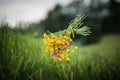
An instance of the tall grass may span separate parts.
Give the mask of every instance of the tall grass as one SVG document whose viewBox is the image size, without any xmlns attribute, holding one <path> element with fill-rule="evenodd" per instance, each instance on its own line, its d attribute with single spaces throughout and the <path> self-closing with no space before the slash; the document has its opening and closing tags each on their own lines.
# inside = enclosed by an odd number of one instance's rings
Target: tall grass
<svg viewBox="0 0 120 80">
<path fill-rule="evenodd" d="M 77 50 L 73 53 L 70 54 L 71 61 L 59 61 L 55 60 L 48 54 L 44 52 L 44 45 L 42 39 L 43 38 L 36 38 L 32 35 L 23 35 L 18 32 L 17 29 L 11 29 L 7 26 L 5 25 L 0 28 L 0 80 L 119 80 L 120 78 L 120 48 L 119 44 L 120 36 L 114 37 L 105 37 L 102 41 L 101 43 L 84 47 L 78 45 L 78 50 Z M 79 44 L 78 42 L 75 44 Z"/>
</svg>

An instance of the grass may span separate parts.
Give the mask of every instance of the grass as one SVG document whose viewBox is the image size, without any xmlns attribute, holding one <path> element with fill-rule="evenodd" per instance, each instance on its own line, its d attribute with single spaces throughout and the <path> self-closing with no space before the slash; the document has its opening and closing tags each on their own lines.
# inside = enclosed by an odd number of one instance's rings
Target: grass
<svg viewBox="0 0 120 80">
<path fill-rule="evenodd" d="M 120 47 L 119 45 L 120 35 L 116 36 L 114 35 L 110 36 L 106 36 L 102 39 L 100 43 L 87 46 L 82 46 L 78 45 L 78 50 L 77 50 L 73 53 L 70 54 L 71 61 L 59 61 L 55 60 L 48 54 L 44 52 L 44 45 L 42 39 L 43 38 L 37 38 L 33 35 L 23 35 L 19 33 L 19 31 L 8 29 L 10 28 L 1 28 L 0 31 L 0 80 L 119 80 L 120 78 Z M 78 43 L 79 45 L 78 41 L 76 44 Z M 75 45 L 74 42 L 73 45 Z"/>
</svg>

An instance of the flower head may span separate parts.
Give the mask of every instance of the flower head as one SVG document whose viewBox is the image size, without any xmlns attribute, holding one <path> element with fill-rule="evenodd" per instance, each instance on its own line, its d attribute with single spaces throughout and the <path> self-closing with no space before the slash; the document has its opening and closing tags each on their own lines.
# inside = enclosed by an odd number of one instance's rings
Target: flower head
<svg viewBox="0 0 120 80">
<path fill-rule="evenodd" d="M 70 60 L 70 59 L 67 54 L 67 52 L 71 51 L 69 49 L 71 45 L 72 39 L 70 37 L 70 33 L 72 32 L 66 32 L 69 34 L 63 35 L 64 34 L 55 35 L 54 33 L 48 34 L 44 33 L 44 40 L 43 38 L 45 46 L 45 51 L 46 53 L 50 53 L 54 55 L 52 56 L 56 59 L 66 60 Z"/>
</svg>

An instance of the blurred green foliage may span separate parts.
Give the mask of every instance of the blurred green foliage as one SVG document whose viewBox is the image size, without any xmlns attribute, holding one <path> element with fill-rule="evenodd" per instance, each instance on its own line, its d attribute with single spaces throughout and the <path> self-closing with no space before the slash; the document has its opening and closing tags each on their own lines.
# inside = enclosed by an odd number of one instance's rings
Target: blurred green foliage
<svg viewBox="0 0 120 80">
<path fill-rule="evenodd" d="M 118 44 L 120 40 L 120 36 L 119 35 L 105 36 L 101 41 L 99 44 L 90 45 L 85 47 L 79 45 L 79 42 L 74 41 L 73 46 L 76 45 L 78 46 L 78 50 L 77 50 L 73 53 L 69 54 L 71 59 L 71 61 L 59 61 L 53 60 L 52 55 L 49 55 L 44 52 L 44 45 L 42 39 L 43 38 L 36 38 L 32 35 L 31 34 L 27 34 L 25 35 L 20 33 L 20 31 L 16 29 L 12 29 L 7 26 L 9 25 L 5 25 L 1 27 L 0 28 L 0 80 L 47 80 L 94 80 L 119 80 L 120 78 L 119 74 L 120 72 L 120 45 Z"/>
</svg>

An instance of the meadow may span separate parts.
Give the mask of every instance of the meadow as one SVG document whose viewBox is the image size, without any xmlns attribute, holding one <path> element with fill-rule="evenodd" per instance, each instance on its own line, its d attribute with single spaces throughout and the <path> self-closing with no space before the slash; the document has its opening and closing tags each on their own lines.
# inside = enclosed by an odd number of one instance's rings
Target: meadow
<svg viewBox="0 0 120 80">
<path fill-rule="evenodd" d="M 80 41 L 75 41 L 71 44 L 74 46 L 78 46 L 78 49 L 74 51 L 75 52 L 69 54 L 71 59 L 70 61 L 66 61 L 62 60 L 63 61 L 56 60 L 52 58 L 52 55 L 45 53 L 44 48 L 43 39 L 42 35 L 41 37 L 37 37 L 33 34 L 35 33 L 26 34 L 22 34 L 18 31 L 15 29 L 11 29 L 7 27 L 1 27 L 0 30 L 0 80 L 120 80 L 120 47 L 119 43 L 120 39 L 120 35 L 107 35 L 102 38 L 99 43 L 86 46 L 82 46 L 80 45 Z"/>
</svg>

